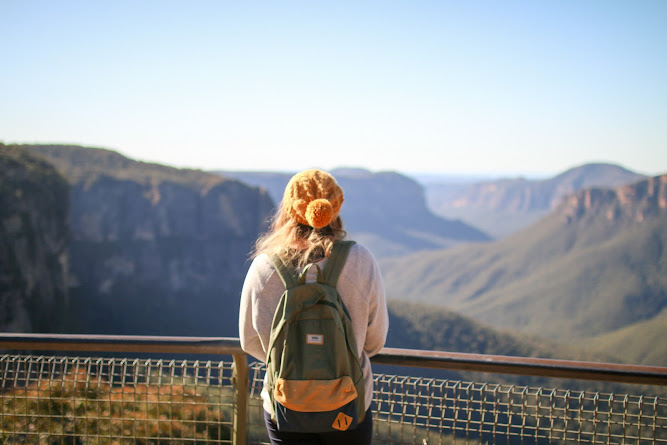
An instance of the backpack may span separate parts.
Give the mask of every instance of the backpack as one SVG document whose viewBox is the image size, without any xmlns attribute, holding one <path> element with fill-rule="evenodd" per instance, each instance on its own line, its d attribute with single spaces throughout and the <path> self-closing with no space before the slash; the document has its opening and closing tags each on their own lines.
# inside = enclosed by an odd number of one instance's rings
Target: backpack
<svg viewBox="0 0 667 445">
<path fill-rule="evenodd" d="M 267 385 L 272 407 L 271 417 L 279 431 L 319 433 L 354 429 L 365 417 L 365 386 L 360 359 L 357 354 L 357 346 L 350 317 L 336 288 L 337 281 L 353 241 L 342 241 L 335 243 L 323 269 L 316 264 L 308 264 L 299 275 L 275 255 L 272 261 L 286 288 L 280 300 L 274 315 L 267 354 Z M 311 267 L 317 267 L 317 282 L 306 283 L 306 274 Z"/>
</svg>

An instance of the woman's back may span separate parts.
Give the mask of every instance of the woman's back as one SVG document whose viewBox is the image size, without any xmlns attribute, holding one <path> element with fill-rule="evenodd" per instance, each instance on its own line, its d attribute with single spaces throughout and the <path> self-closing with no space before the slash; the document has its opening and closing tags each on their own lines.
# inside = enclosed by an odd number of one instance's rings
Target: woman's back
<svg viewBox="0 0 667 445">
<path fill-rule="evenodd" d="M 323 268 L 335 242 L 343 239 L 345 235 L 339 213 L 343 200 L 343 192 L 329 173 L 318 170 L 308 170 L 294 176 L 287 185 L 283 200 L 275 217 L 270 231 L 258 240 L 254 258 L 246 277 L 242 292 L 239 319 L 239 330 L 242 348 L 248 353 L 265 363 L 274 315 L 285 287 L 271 260 L 271 256 L 278 255 L 285 264 L 292 264 L 299 271 L 314 258 L 320 258 L 316 263 Z M 357 428 L 341 432 L 326 433 L 317 437 L 305 436 L 299 439 L 320 440 L 328 443 L 369 444 L 372 430 L 371 409 L 373 390 L 373 378 L 369 357 L 380 351 L 384 344 L 388 328 L 388 317 L 383 283 L 379 268 L 371 252 L 362 245 L 353 244 L 340 274 L 336 288 L 350 316 L 364 375 L 366 419 Z M 268 413 L 273 412 L 266 379 L 262 395 L 264 403 L 266 424 L 272 443 L 289 443 L 288 436 L 294 441 L 297 437 L 279 431 Z M 307 277 L 308 281 L 316 281 L 316 268 L 310 268 Z"/>
</svg>

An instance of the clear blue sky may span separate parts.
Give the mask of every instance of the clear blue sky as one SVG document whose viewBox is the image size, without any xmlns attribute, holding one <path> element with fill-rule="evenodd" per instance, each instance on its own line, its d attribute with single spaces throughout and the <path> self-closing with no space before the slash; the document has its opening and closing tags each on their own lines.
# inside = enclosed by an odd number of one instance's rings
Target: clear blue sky
<svg viewBox="0 0 667 445">
<path fill-rule="evenodd" d="M 205 169 L 294 170 L 311 167 L 361 166 L 373 170 L 460 173 L 555 173 L 591 161 L 613 162 L 645 174 L 667 173 L 667 0 L 401 1 L 319 1 L 19 0 L 0 0 L 0 141 L 7 143 L 50 142 L 79 144 L 113 149 L 136 159 Z"/>
</svg>

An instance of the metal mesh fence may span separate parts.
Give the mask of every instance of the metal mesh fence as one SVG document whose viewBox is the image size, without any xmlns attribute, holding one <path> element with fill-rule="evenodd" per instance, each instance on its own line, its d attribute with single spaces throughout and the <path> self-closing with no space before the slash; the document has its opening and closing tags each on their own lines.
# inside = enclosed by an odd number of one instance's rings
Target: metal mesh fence
<svg viewBox="0 0 667 445">
<path fill-rule="evenodd" d="M 578 443 L 601 444 L 645 444 L 667 443 L 667 400 L 654 396 L 611 394 L 520 386 L 385 375 L 377 375 L 376 380 L 376 400 L 378 423 L 387 423 L 387 430 L 401 438 L 395 442 L 391 433 L 386 440 L 383 436 L 378 443 L 424 443 L 432 444 L 477 442 L 499 444 L 567 444 Z M 443 432 L 451 433 L 448 438 Z"/>
<path fill-rule="evenodd" d="M 105 443 L 112 444 L 215 443 L 231 443 L 233 392 L 230 363 L 204 361 L 30 356 L 6 356 L 0 358 L 0 443 L 61 444 Z"/>
<path fill-rule="evenodd" d="M 374 400 L 374 444 L 490 444 L 654 444 L 667 443 L 667 400 L 656 396 L 612 394 L 473 382 L 380 374 L 376 374 Z M 249 444 L 268 444 L 268 439 L 262 434 L 263 422 L 259 398 L 265 367 L 256 364 L 251 369 L 251 400 L 249 420 L 250 429 L 258 433 L 249 437 Z"/>
<path fill-rule="evenodd" d="M 0 359 L 0 443 L 81 444 L 98 443 L 105 444 L 232 443 L 235 384 L 232 377 L 232 362 L 177 360 L 4 355 Z M 602 444 L 667 444 L 667 400 L 658 396 L 602 393 L 383 374 L 375 375 L 374 444 L 564 444 L 579 443 Z M 260 396 L 265 367 L 255 363 L 250 370 L 250 398 L 246 424 L 248 444 L 268 444 Z"/>
</svg>

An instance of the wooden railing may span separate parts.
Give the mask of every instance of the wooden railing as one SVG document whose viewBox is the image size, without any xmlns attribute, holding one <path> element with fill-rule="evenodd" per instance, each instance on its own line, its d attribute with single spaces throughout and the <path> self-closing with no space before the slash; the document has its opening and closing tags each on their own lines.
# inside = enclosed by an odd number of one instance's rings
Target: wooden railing
<svg viewBox="0 0 667 445">
<path fill-rule="evenodd" d="M 31 373 L 51 372 L 58 367 L 38 367 L 35 363 L 45 363 L 44 358 L 21 360 L 21 356 L 33 357 L 34 351 L 54 351 L 54 357 L 64 353 L 161 354 L 214 355 L 231 355 L 233 360 L 231 381 L 233 388 L 231 444 L 262 443 L 260 439 L 248 439 L 249 394 L 261 377 L 261 368 L 256 365 L 249 371 L 258 375 L 249 376 L 248 360 L 237 338 L 133 336 L 31 334 L 0 333 L 0 350 L 11 351 L 13 355 L 6 354 L 3 358 L 5 366 L 0 372 L 0 395 L 6 398 L 7 391 L 16 386 L 30 386 Z M 667 368 L 659 367 L 533 358 L 385 348 L 371 360 L 377 364 L 398 366 L 589 380 L 647 385 L 667 386 Z M 434 427 L 449 430 L 454 436 L 461 431 L 481 437 L 498 434 L 513 435 L 512 414 L 513 404 L 514 386 L 506 390 L 500 384 L 492 388 L 483 383 L 473 397 L 482 400 L 481 404 L 500 403 L 499 408 L 482 408 L 481 414 L 472 414 L 468 411 L 474 400 L 465 403 L 467 419 L 464 427 L 460 426 L 459 414 L 454 413 L 452 419 L 446 420 L 446 406 L 458 403 L 460 395 L 451 400 L 447 394 L 462 385 L 448 386 L 441 381 L 433 383 L 444 391 L 434 399 L 440 406 L 431 407 L 427 418 L 420 415 L 421 407 L 418 403 L 407 410 L 403 407 L 401 416 L 412 409 L 414 416 L 412 424 L 429 437 Z M 593 437 L 606 435 L 599 443 L 614 443 L 614 437 L 633 437 L 643 443 L 649 428 L 652 432 L 652 443 L 667 443 L 667 424 L 667 404 L 663 398 L 651 398 L 654 407 L 651 415 L 639 414 L 638 422 L 623 422 L 618 428 L 612 412 L 600 418 L 600 406 L 595 404 L 592 428 L 580 427 L 580 435 L 593 428 Z M 557 391 L 549 393 L 540 388 L 535 391 L 528 389 L 521 392 L 524 408 L 530 412 L 531 423 L 535 423 L 535 437 L 548 437 L 557 443 L 568 442 L 574 434 L 567 425 L 571 415 L 569 407 L 559 408 L 562 398 Z M 378 416 L 390 426 L 395 422 L 393 408 L 383 409 L 384 397 L 391 397 L 382 388 L 383 383 L 399 381 L 393 376 L 382 375 L 376 380 Z M 119 363 L 112 360 L 105 362 L 99 361 L 92 368 L 89 362 L 77 360 L 66 361 L 64 367 L 88 363 L 87 373 L 101 373 L 100 369 Z M 639 402 L 628 411 L 624 408 L 625 420 L 649 401 L 640 395 Z M 543 419 L 538 416 L 545 403 L 540 401 L 540 396 L 551 402 L 550 414 Z M 484 418 L 492 412 L 494 421 L 492 426 L 485 425 Z M 439 424 L 434 423 L 433 409 L 438 412 Z M 0 411 L 0 418 L 9 418 L 11 413 Z M 549 428 L 539 427 L 548 416 Z M 156 363 L 149 360 L 144 366 L 149 368 Z M 644 424 L 646 417 L 652 417 L 652 423 Z M 590 403 L 603 399 L 595 395 Z M 578 422 L 584 422 L 581 413 Z M 7 428 L 1 433 L 10 434 Z M 557 417 L 562 412 L 563 421 Z M 581 406 L 582 413 L 588 409 Z M 174 365 L 169 366 L 172 374 Z"/>
</svg>

